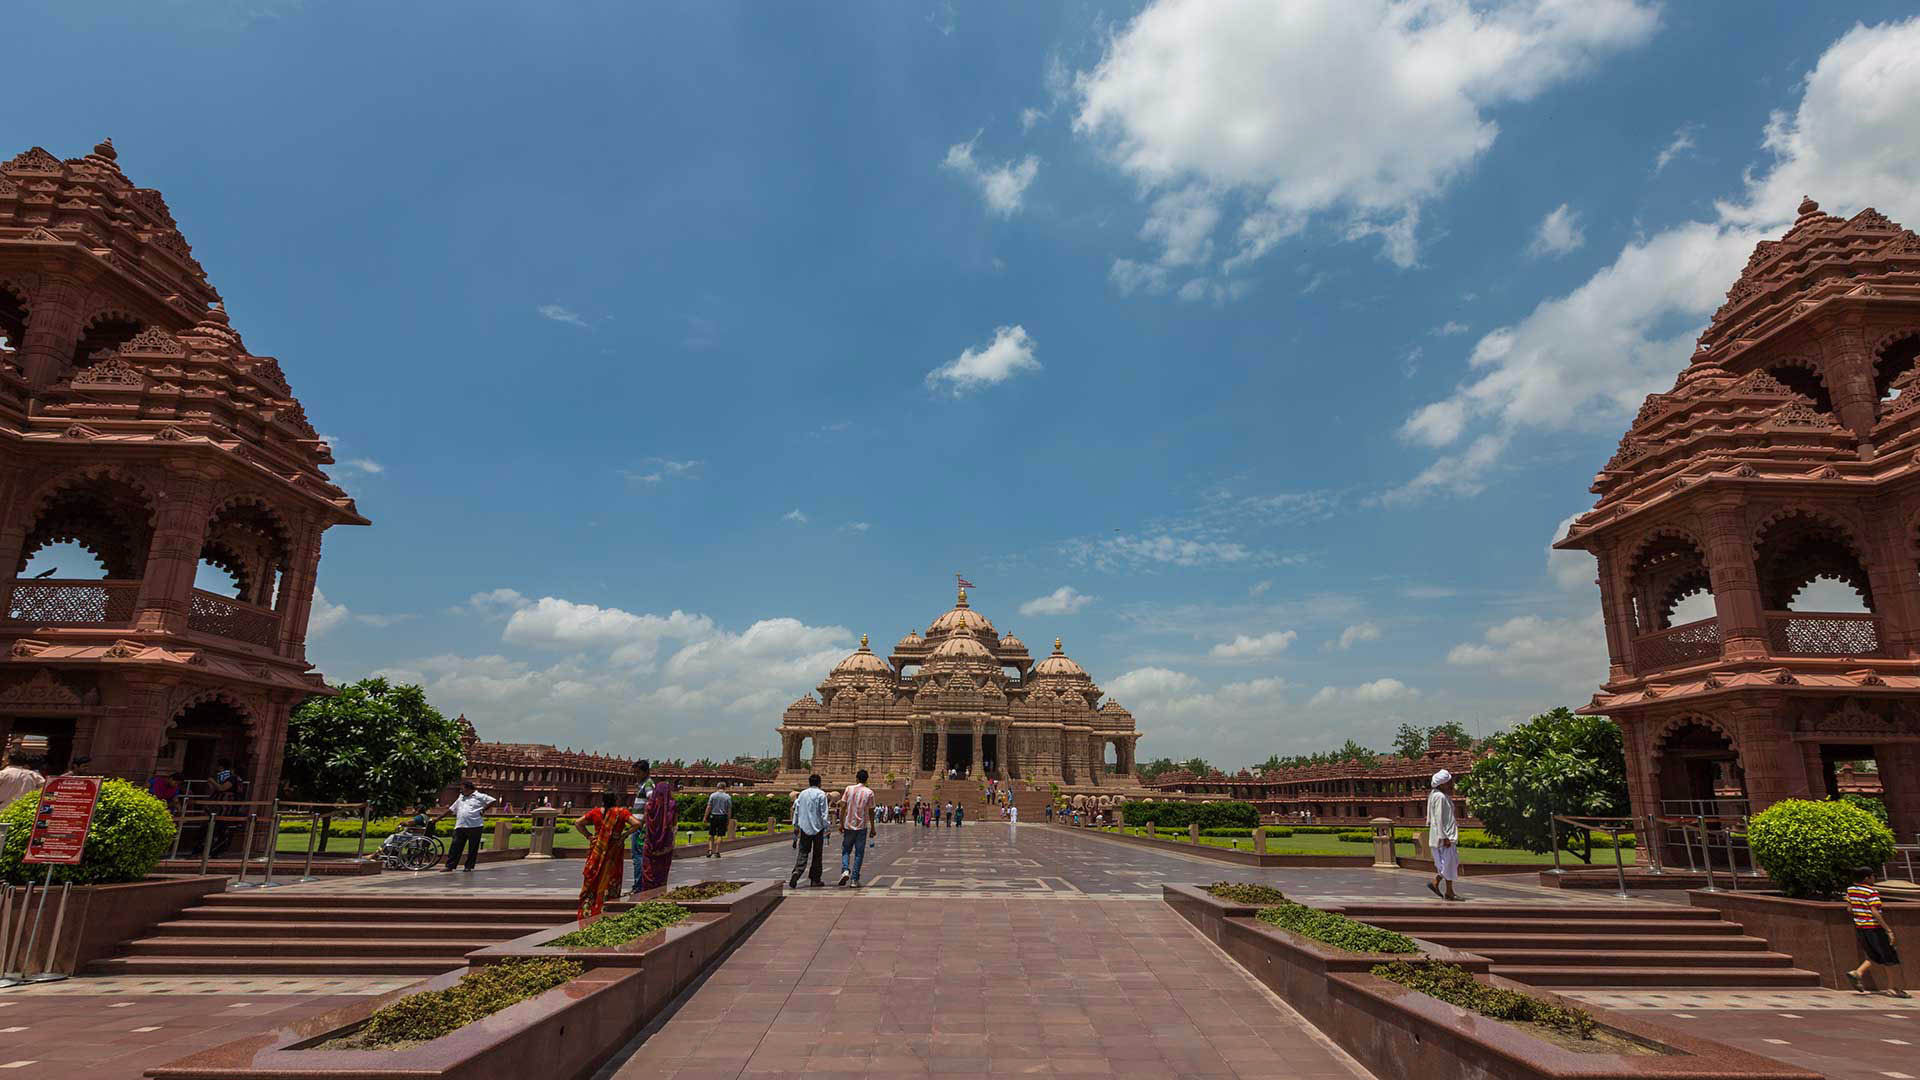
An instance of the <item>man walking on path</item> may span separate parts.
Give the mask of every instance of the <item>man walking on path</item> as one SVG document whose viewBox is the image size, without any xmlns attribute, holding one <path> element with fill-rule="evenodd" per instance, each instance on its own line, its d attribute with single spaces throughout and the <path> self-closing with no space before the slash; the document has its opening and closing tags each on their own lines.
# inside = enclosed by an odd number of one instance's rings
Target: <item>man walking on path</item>
<svg viewBox="0 0 1920 1080">
<path fill-rule="evenodd" d="M 707 857 L 716 858 L 720 856 L 719 846 L 727 831 L 731 815 L 731 796 L 723 789 L 717 789 L 708 797 L 706 809 L 706 823 L 708 834 L 708 845 Z"/>
<path fill-rule="evenodd" d="M 964 819 L 964 804 L 955 804 L 953 815 L 953 824 L 956 828 L 962 826 Z"/>
<path fill-rule="evenodd" d="M 493 796 L 478 792 L 473 782 L 467 780 L 461 784 L 462 794 L 454 799 L 451 806 L 436 816 L 435 821 L 454 815 L 456 824 L 446 863 L 441 872 L 453 872 L 465 846 L 465 872 L 471 872 L 475 868 L 486 807 L 497 801 Z"/>
<path fill-rule="evenodd" d="M 805 871 L 813 888 L 824 886 L 822 862 L 824 836 L 827 826 L 828 801 L 819 773 L 809 775 L 809 786 L 795 798 L 792 813 L 792 823 L 795 833 L 796 857 L 788 888 L 797 888 L 801 874 Z"/>
<path fill-rule="evenodd" d="M 843 790 L 842 797 L 841 847 L 842 869 L 839 886 L 860 888 L 860 876 L 866 850 L 870 825 L 870 811 L 874 794 L 866 785 L 868 771 L 860 768 L 856 775 L 856 782 Z"/>
<path fill-rule="evenodd" d="M 1429 844 L 1437 871 L 1428 888 L 1436 895 L 1450 901 L 1458 901 L 1454 886 L 1459 873 L 1458 827 L 1451 796 L 1455 779 L 1447 769 L 1441 769 L 1432 776 L 1426 815 L 1429 823 Z M 1443 880 L 1445 884 L 1444 894 L 1441 889 Z"/>
</svg>

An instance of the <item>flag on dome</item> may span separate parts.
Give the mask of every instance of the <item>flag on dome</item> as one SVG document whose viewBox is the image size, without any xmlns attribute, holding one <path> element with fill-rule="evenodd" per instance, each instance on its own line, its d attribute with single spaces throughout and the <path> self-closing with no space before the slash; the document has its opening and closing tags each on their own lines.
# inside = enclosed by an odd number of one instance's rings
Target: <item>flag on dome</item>
<svg viewBox="0 0 1920 1080">
<path fill-rule="evenodd" d="M 956 573 L 956 579 L 957 587 L 965 589 L 975 588 L 974 584 L 959 573 Z"/>
</svg>

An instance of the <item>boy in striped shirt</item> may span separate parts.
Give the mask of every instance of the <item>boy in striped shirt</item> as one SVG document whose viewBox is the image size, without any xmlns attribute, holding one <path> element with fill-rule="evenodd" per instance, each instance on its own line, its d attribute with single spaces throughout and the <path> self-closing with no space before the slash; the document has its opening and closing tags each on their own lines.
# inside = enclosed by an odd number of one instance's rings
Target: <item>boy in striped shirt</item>
<svg viewBox="0 0 1920 1080">
<path fill-rule="evenodd" d="M 859 769 L 856 776 L 856 782 L 844 789 L 841 800 L 842 810 L 842 874 L 839 884 L 858 889 L 860 885 L 860 874 L 866 849 L 874 793 L 866 784 L 869 775 L 866 769 Z"/>
<path fill-rule="evenodd" d="M 1911 996 L 1900 986 L 1899 971 L 1900 961 L 1893 932 L 1885 918 L 1881 895 L 1873 885 L 1874 872 L 1873 868 L 1862 868 L 1856 872 L 1856 882 L 1846 890 L 1846 900 L 1865 960 L 1858 967 L 1845 974 L 1854 991 L 1864 994 L 1868 992 L 1863 980 L 1870 968 L 1877 965 L 1884 968 L 1889 995 L 1904 998 Z"/>
</svg>

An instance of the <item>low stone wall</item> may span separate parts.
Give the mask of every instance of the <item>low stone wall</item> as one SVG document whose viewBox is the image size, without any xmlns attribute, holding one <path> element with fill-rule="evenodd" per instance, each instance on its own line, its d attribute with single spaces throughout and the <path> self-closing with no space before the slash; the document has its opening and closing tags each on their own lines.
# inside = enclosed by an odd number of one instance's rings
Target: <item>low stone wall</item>
<svg viewBox="0 0 1920 1080">
<path fill-rule="evenodd" d="M 1517 874 L 1532 874 L 1539 870 L 1539 863 L 1472 863 L 1463 859 L 1459 864 L 1460 876 L 1479 876 Z M 1396 856 L 1396 862 L 1400 868 L 1431 875 L 1438 871 L 1432 859 L 1413 856 Z"/>
<path fill-rule="evenodd" d="M 1376 963 L 1409 957 L 1347 953 L 1256 921 L 1245 905 L 1228 904 L 1192 886 L 1165 886 L 1163 895 L 1170 905 L 1381 1080 L 1759 1080 L 1820 1080 L 1818 1075 L 1626 1015 L 1588 1009 L 1605 1027 L 1666 1051 L 1652 1056 L 1576 1052 L 1539 1038 L 1520 1027 L 1485 1018 L 1368 973 Z M 1552 995 L 1484 974 L 1489 963 L 1482 958 L 1422 943 L 1429 960 L 1457 963 L 1494 983 L 1557 1001 Z"/>
<path fill-rule="evenodd" d="M 361 1080 L 423 1080 L 427 1078 L 498 1080 L 502 1077 L 584 1079 L 635 1036 L 734 942 L 753 928 L 782 897 L 778 881 L 760 881 L 717 899 L 688 902 L 693 918 L 655 934 L 611 949 L 559 949 L 544 943 L 580 928 L 572 922 L 468 954 L 472 967 L 529 957 L 565 957 L 586 964 L 586 973 L 568 983 L 427 1043 L 402 1049 L 370 1051 L 312 1050 L 311 1046 L 354 1027 L 384 1005 L 404 995 L 453 985 L 464 972 L 451 972 L 421 984 L 313 1017 L 266 1035 L 237 1040 L 146 1072 L 159 1080 L 261 1080 L 272 1077 L 346 1076 Z M 657 899 L 663 890 L 655 890 L 637 899 Z"/>
<path fill-rule="evenodd" d="M 1764 938 L 1772 950 L 1793 956 L 1793 966 L 1818 973 L 1824 986 L 1837 989 L 1846 985 L 1843 973 L 1859 965 L 1862 957 L 1846 903 L 1791 899 L 1771 893 L 1718 891 L 1710 893 L 1696 888 L 1687 895 L 1692 905 L 1715 909 L 1727 920 L 1738 923 L 1748 935 Z M 1920 903 L 1888 899 L 1883 908 L 1886 919 L 1910 954 L 1920 938 Z"/>
<path fill-rule="evenodd" d="M 60 889 L 51 890 L 32 957 L 26 958 L 28 973 L 48 970 L 72 974 L 93 961 L 112 955 L 121 943 L 145 935 L 154 925 L 174 918 L 184 909 L 198 904 L 205 895 L 225 890 L 227 879 L 220 875 L 154 876 L 139 882 L 109 885 L 76 886 L 71 889 L 58 941 L 51 941 Z M 15 932 L 19 932 L 21 912 L 15 912 Z M 39 890 L 36 884 L 34 901 L 37 908 Z M 31 911 L 23 914 L 30 923 Z"/>
<path fill-rule="evenodd" d="M 718 847 L 722 853 L 761 846 L 777 842 L 791 843 L 793 834 L 789 831 L 764 833 L 752 836 L 740 836 L 722 841 Z M 683 845 L 676 848 L 675 860 L 676 864 L 688 859 L 698 859 L 706 849 L 705 843 L 691 845 Z M 588 848 L 556 847 L 553 852 L 554 858 L 585 858 Z"/>
</svg>

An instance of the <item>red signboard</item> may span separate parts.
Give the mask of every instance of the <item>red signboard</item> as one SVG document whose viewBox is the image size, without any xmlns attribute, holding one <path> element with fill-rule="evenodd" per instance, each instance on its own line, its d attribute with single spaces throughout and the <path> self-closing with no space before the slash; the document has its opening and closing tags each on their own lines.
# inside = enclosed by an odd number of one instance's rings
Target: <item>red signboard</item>
<svg viewBox="0 0 1920 1080">
<path fill-rule="evenodd" d="M 80 863 L 87 832 L 97 804 L 102 777 L 58 777 L 47 781 L 42 790 L 39 806 L 28 842 L 24 862 L 73 865 Z"/>
</svg>

